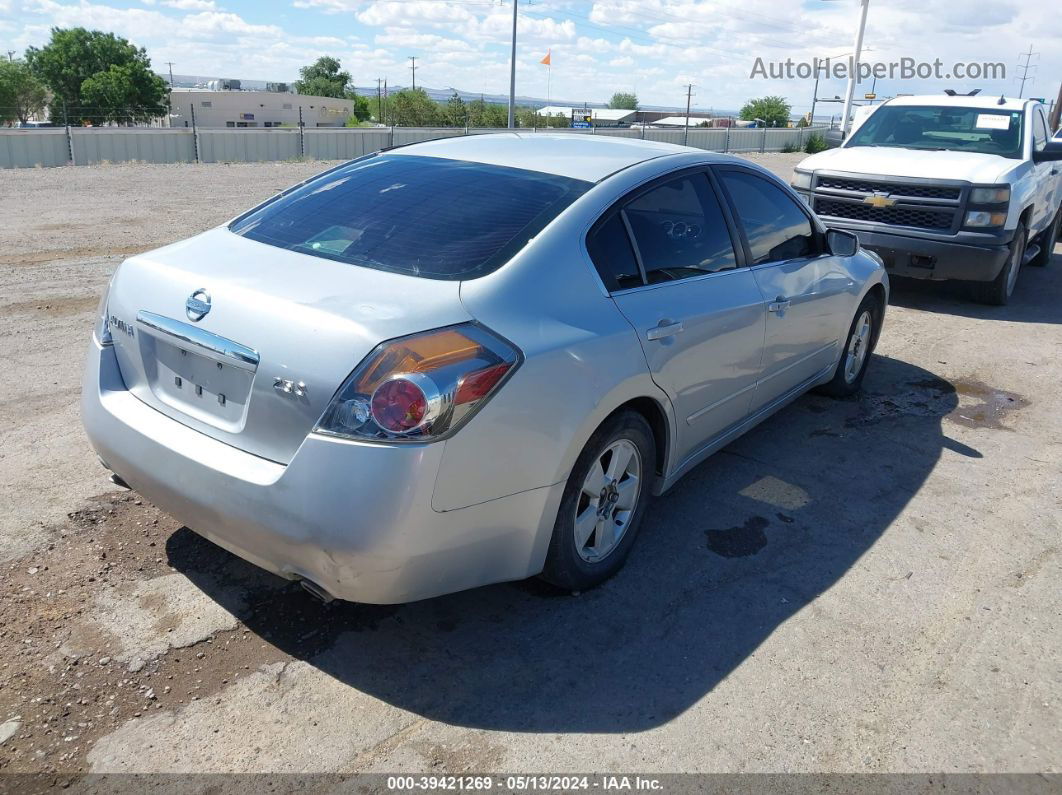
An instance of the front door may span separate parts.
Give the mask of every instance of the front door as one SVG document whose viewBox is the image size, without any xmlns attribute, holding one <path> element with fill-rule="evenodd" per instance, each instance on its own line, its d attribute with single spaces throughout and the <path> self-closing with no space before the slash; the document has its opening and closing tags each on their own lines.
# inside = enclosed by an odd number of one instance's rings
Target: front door
<svg viewBox="0 0 1062 795">
<path fill-rule="evenodd" d="M 823 372 L 837 360 L 842 335 L 848 331 L 843 322 L 851 297 L 852 282 L 841 260 L 826 251 L 823 237 L 800 204 L 772 181 L 747 169 L 725 167 L 718 169 L 717 174 L 728 195 L 739 226 L 744 232 L 751 270 L 767 308 L 766 328 L 762 374 L 753 400 L 752 411 L 765 406 Z"/>
</svg>

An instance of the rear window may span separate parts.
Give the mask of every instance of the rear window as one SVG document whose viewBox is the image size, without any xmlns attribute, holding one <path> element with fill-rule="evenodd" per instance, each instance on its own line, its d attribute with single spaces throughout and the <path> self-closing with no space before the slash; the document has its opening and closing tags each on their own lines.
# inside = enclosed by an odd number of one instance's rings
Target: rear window
<svg viewBox="0 0 1062 795">
<path fill-rule="evenodd" d="M 479 277 L 501 266 L 572 202 L 592 186 L 589 182 L 534 171 L 432 157 L 382 154 L 352 162 L 316 178 L 231 223 L 230 231 L 263 243 L 340 262 L 435 279 L 453 280 Z"/>
</svg>

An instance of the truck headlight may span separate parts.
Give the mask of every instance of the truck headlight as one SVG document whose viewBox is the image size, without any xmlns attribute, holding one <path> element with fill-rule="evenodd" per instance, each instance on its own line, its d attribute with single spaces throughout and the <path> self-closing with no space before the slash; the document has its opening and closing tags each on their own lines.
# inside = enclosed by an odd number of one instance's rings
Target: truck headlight
<svg viewBox="0 0 1062 795">
<path fill-rule="evenodd" d="M 964 226 L 969 227 L 992 227 L 1003 226 L 1006 220 L 1007 214 L 1003 212 L 969 211 L 965 217 Z"/>
<path fill-rule="evenodd" d="M 971 189 L 970 198 L 970 203 L 979 205 L 986 204 L 998 204 L 1010 201 L 1010 188 L 1006 186 L 999 187 L 984 187 Z"/>
<path fill-rule="evenodd" d="M 791 181 L 791 185 L 795 188 L 807 190 L 811 188 L 813 175 L 813 172 L 798 169 L 794 169 Z"/>
</svg>

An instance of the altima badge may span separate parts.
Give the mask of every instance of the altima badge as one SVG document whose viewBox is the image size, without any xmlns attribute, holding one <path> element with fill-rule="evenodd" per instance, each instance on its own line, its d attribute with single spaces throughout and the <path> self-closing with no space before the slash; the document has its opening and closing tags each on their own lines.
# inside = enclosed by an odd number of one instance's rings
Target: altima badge
<svg viewBox="0 0 1062 795">
<path fill-rule="evenodd" d="M 211 298 L 208 292 L 204 289 L 197 289 L 186 301 L 186 313 L 189 319 L 196 323 L 208 314 L 211 309 Z"/>
</svg>

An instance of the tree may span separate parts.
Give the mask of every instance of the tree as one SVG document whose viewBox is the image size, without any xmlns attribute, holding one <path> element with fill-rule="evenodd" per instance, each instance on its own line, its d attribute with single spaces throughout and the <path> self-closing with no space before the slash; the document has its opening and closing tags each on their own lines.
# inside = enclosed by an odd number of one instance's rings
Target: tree
<svg viewBox="0 0 1062 795">
<path fill-rule="evenodd" d="M 638 110 L 638 101 L 637 96 L 633 93 L 617 92 L 613 94 L 608 106 L 612 109 Z"/>
<path fill-rule="evenodd" d="M 94 96 L 119 93 L 134 111 L 131 115 L 158 111 L 166 105 L 167 89 L 166 82 L 151 70 L 151 63 L 144 50 L 113 34 L 79 28 L 66 29 L 52 28 L 50 43 L 41 48 L 29 47 L 26 52 L 26 60 L 31 70 L 54 94 L 49 110 L 53 121 L 63 121 L 64 105 L 71 118 L 94 121 L 101 117 L 82 94 L 83 84 L 89 79 L 114 67 L 126 67 L 119 72 L 93 84 Z M 119 88 L 112 82 L 119 79 L 130 81 L 132 85 Z"/>
<path fill-rule="evenodd" d="M 32 116 L 40 112 L 47 105 L 48 93 L 46 87 L 35 76 L 24 61 L 0 61 L 0 122 L 18 121 L 24 124 Z"/>
<path fill-rule="evenodd" d="M 443 114 L 439 105 L 430 99 L 423 89 L 403 89 L 391 95 L 389 101 L 392 117 L 397 126 L 434 126 L 443 122 Z"/>
<path fill-rule="evenodd" d="M 155 81 L 162 82 L 161 78 L 132 64 L 113 65 L 106 71 L 100 72 L 86 79 L 81 86 L 82 101 L 92 108 L 90 113 L 81 115 L 94 122 L 132 123 L 149 121 L 166 113 L 165 85 L 161 91 L 156 91 Z M 153 104 L 145 105 L 153 97 Z"/>
<path fill-rule="evenodd" d="M 474 127 L 501 128 L 506 127 L 508 122 L 507 106 L 488 103 L 481 98 L 467 103 L 469 122 L 469 126 Z"/>
<path fill-rule="evenodd" d="M 455 91 L 448 100 L 444 110 L 446 124 L 450 126 L 461 127 L 465 126 L 468 122 L 468 110 L 463 100 L 457 92 Z"/>
<path fill-rule="evenodd" d="M 742 120 L 753 121 L 757 120 L 765 122 L 766 126 L 787 126 L 790 120 L 791 106 L 782 96 L 769 96 L 758 99 L 749 99 L 742 108 L 739 115 Z"/>
<path fill-rule="evenodd" d="M 300 79 L 294 83 L 297 93 L 306 95 L 347 99 L 355 96 L 350 73 L 345 71 L 341 71 L 341 64 L 338 59 L 328 56 L 319 57 L 313 64 L 300 69 Z"/>
</svg>

